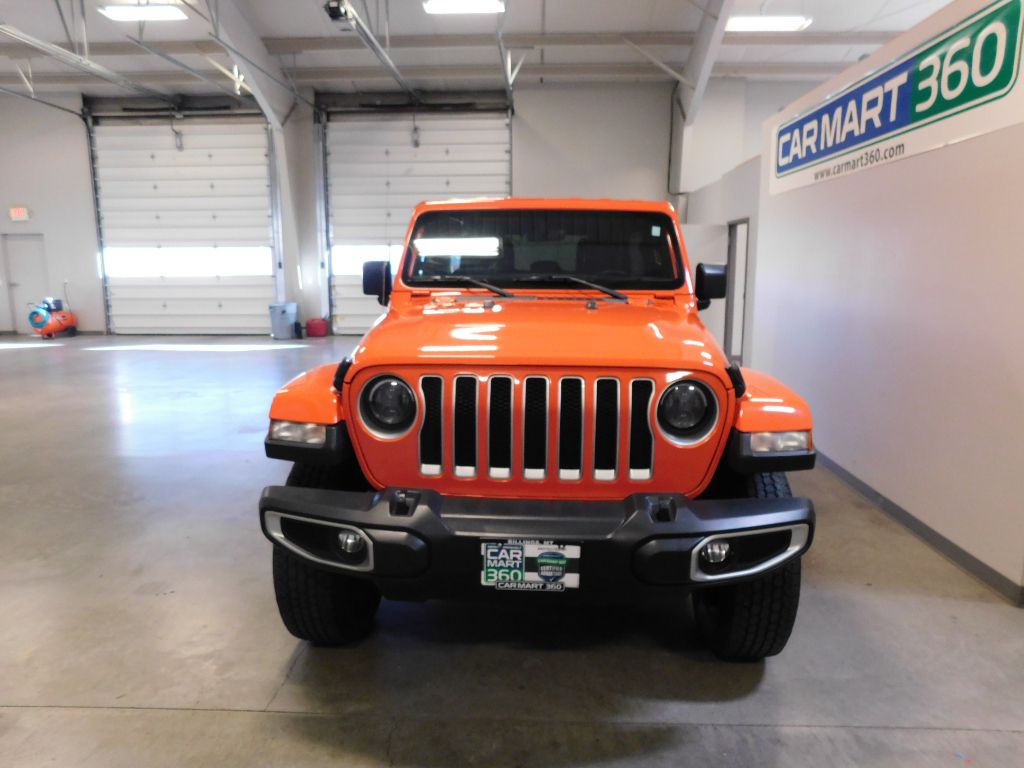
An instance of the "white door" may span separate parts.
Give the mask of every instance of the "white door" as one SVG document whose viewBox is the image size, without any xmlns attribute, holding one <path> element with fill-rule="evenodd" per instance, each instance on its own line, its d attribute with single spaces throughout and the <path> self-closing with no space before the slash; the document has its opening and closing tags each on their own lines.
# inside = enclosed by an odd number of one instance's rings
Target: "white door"
<svg viewBox="0 0 1024 768">
<path fill-rule="evenodd" d="M 744 321 L 748 264 L 749 234 L 749 223 L 747 219 L 729 224 L 728 267 L 728 291 L 726 309 L 725 352 L 733 362 L 742 363 Z"/>
<path fill-rule="evenodd" d="M 330 217 L 332 325 L 334 333 L 362 335 L 382 311 L 375 298 L 362 295 L 360 276 L 363 261 L 390 259 L 396 266 L 413 209 L 419 202 L 459 198 L 504 197 L 510 195 L 510 127 L 506 113 L 449 114 L 343 115 L 331 117 L 326 135 Z"/>
<path fill-rule="evenodd" d="M 120 334 L 261 334 L 270 332 L 268 305 L 275 301 L 267 134 L 265 123 L 248 119 L 188 118 L 174 121 L 112 121 L 96 126 L 96 167 L 111 329 Z"/>
<path fill-rule="evenodd" d="M 36 304 L 49 294 L 49 281 L 44 246 L 43 235 L 27 234 L 25 235 L 3 235 L 2 240 L 4 261 L 3 265 L 11 323 L 7 330 L 13 329 L 18 333 L 28 334 L 34 332 L 28 321 L 29 306 Z"/>
</svg>

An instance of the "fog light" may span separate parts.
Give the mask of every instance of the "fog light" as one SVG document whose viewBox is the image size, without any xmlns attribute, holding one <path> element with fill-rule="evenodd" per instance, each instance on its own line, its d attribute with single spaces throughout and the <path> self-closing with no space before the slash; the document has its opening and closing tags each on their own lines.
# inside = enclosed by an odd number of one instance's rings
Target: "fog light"
<svg viewBox="0 0 1024 768">
<path fill-rule="evenodd" d="M 730 546 L 728 542 L 723 540 L 717 540 L 709 543 L 702 548 L 700 554 L 701 558 L 710 564 L 716 565 L 721 564 L 725 561 L 729 554 L 730 550 Z"/>
<path fill-rule="evenodd" d="M 365 547 L 365 539 L 359 534 L 352 531 L 344 531 L 338 534 L 338 542 L 340 547 L 343 552 L 349 555 L 356 555 L 362 552 Z"/>
</svg>

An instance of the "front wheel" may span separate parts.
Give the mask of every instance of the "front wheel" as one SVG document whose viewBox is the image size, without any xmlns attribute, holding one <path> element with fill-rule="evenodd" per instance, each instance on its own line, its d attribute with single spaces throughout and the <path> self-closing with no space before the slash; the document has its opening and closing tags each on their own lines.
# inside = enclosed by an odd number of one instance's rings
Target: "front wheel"
<svg viewBox="0 0 1024 768">
<path fill-rule="evenodd" d="M 757 661 L 781 652 L 789 639 L 795 622 L 800 596 L 801 564 L 798 558 L 763 576 L 736 584 L 701 589 L 693 594 L 694 610 L 698 632 L 704 643 L 720 658 L 732 661 Z M 762 473 L 745 478 L 746 496 L 753 498 L 785 498 L 792 495 L 784 473 Z"/>
<path fill-rule="evenodd" d="M 273 548 L 273 578 L 276 598 L 281 618 L 289 632 L 299 638 L 320 645 L 339 645 L 354 642 L 370 632 L 381 598 L 379 591 L 372 582 L 343 573 L 320 569 L 276 543 Z M 354 459 L 348 464 L 332 468 L 295 463 L 286 481 L 289 486 L 338 490 L 360 490 L 365 480 Z"/>
<path fill-rule="evenodd" d="M 273 553 L 273 570 L 275 593 L 281 619 L 290 633 L 299 638 L 320 645 L 342 645 L 360 639 L 369 633 L 381 599 L 378 589 L 369 581 L 339 573 L 333 573 L 317 568 L 276 544 Z"/>
</svg>

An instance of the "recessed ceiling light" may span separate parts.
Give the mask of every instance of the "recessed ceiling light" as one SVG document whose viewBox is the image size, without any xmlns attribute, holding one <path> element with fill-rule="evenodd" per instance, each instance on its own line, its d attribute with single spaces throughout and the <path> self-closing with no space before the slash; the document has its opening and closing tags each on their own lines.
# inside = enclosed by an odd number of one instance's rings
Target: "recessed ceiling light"
<svg viewBox="0 0 1024 768">
<path fill-rule="evenodd" d="M 163 3 L 152 3 L 140 5 L 118 4 L 105 5 L 99 8 L 99 12 L 112 20 L 126 22 L 151 21 L 165 21 L 184 20 L 188 18 L 178 5 Z"/>
<path fill-rule="evenodd" d="M 423 7 L 426 13 L 431 14 L 496 14 L 505 12 L 505 0 L 424 0 Z"/>
<path fill-rule="evenodd" d="M 777 15 L 761 15 L 759 16 L 733 16 L 728 19 L 725 29 L 729 32 L 795 32 L 804 30 L 811 25 L 813 18 L 800 15 L 787 16 Z"/>
</svg>

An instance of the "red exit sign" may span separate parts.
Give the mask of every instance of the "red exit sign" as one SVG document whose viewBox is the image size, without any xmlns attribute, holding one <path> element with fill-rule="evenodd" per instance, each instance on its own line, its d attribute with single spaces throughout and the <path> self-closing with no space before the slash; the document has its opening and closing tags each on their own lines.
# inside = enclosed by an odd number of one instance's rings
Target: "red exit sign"
<svg viewBox="0 0 1024 768">
<path fill-rule="evenodd" d="M 19 222 L 28 221 L 30 218 L 30 212 L 28 207 L 9 207 L 9 217 L 12 222 Z"/>
</svg>

